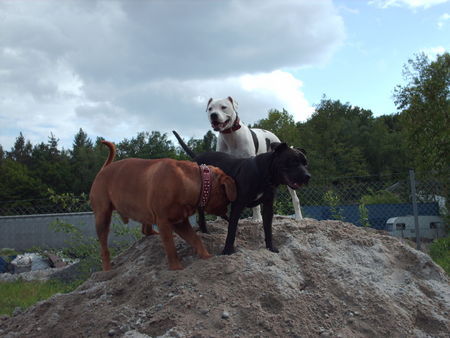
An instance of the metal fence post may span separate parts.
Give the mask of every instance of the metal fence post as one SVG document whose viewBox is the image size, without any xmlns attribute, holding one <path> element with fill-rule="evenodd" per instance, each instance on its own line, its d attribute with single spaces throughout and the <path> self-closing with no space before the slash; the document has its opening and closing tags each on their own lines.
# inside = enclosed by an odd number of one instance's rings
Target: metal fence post
<svg viewBox="0 0 450 338">
<path fill-rule="evenodd" d="M 415 174 L 413 169 L 410 169 L 409 172 L 410 182 L 412 201 L 413 210 L 415 226 L 416 238 L 416 248 L 417 250 L 421 250 L 421 242 L 419 225 L 418 212 L 417 202 L 416 191 L 416 187 Z"/>
</svg>

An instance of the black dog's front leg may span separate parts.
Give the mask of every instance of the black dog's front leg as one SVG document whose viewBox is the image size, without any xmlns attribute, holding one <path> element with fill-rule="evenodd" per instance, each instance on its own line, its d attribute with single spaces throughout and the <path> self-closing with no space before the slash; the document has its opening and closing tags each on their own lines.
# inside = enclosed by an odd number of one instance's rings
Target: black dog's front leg
<svg viewBox="0 0 450 338">
<path fill-rule="evenodd" d="M 266 248 L 271 251 L 277 253 L 279 252 L 277 248 L 273 245 L 272 238 L 272 231 L 273 209 L 274 195 L 270 195 L 267 199 L 266 198 L 263 204 L 263 212 L 262 214 L 265 237 Z"/>
<path fill-rule="evenodd" d="M 227 235 L 226 239 L 225 246 L 222 253 L 224 255 L 230 255 L 235 252 L 234 245 L 239 218 L 241 213 L 244 208 L 241 204 L 233 203 L 232 202 L 229 222 Z"/>
<path fill-rule="evenodd" d="M 198 208 L 198 225 L 202 233 L 209 233 L 208 229 L 207 231 L 205 216 L 204 210 L 202 208 Z M 229 221 L 229 219 L 227 215 L 226 214 L 219 217 L 227 221 Z"/>
<path fill-rule="evenodd" d="M 201 232 L 206 233 L 208 233 L 207 226 L 206 228 L 205 216 L 203 208 L 198 208 L 198 224 L 201 231 Z"/>
</svg>

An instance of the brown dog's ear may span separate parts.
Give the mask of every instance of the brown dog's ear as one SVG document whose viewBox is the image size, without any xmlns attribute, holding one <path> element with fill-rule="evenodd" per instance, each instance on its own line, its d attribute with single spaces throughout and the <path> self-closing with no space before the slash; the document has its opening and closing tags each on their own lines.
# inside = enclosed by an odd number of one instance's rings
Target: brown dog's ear
<svg viewBox="0 0 450 338">
<path fill-rule="evenodd" d="M 235 182 L 230 176 L 224 174 L 221 178 L 220 181 L 221 184 L 224 185 L 225 190 L 227 197 L 231 202 L 236 200 L 237 196 L 237 192 Z"/>
<path fill-rule="evenodd" d="M 214 98 L 210 98 L 207 104 L 206 111 L 208 111 L 208 108 L 213 99 Z"/>
</svg>

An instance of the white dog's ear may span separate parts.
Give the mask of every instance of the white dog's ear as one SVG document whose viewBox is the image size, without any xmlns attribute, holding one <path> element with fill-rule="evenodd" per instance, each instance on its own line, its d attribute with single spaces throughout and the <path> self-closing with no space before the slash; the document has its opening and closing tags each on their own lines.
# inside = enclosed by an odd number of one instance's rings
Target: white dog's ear
<svg viewBox="0 0 450 338">
<path fill-rule="evenodd" d="M 207 104 L 206 111 L 208 111 L 208 108 L 213 99 L 214 98 L 210 98 Z"/>
<path fill-rule="evenodd" d="M 234 99 L 230 96 L 229 95 L 228 99 L 232 104 L 233 107 L 236 112 L 237 112 L 238 105 L 237 101 L 233 100 Z"/>
</svg>

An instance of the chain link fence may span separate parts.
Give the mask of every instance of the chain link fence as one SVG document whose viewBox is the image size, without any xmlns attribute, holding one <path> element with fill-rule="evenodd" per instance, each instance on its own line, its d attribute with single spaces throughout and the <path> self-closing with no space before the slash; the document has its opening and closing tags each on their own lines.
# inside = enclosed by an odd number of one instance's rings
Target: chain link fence
<svg viewBox="0 0 450 338">
<path fill-rule="evenodd" d="M 448 201 L 449 190 L 448 183 L 430 176 L 422 175 L 416 179 L 414 173 L 409 172 L 403 175 L 392 175 L 381 177 L 347 177 L 317 181 L 297 191 L 301 206 L 303 217 L 312 218 L 319 220 L 340 220 L 352 223 L 358 226 L 371 227 L 380 230 L 385 230 L 396 236 L 404 238 L 416 238 L 416 230 L 424 239 L 432 239 L 446 236 L 449 224 Z M 290 215 L 294 213 L 290 196 L 286 188 L 282 186 L 279 190 L 275 206 L 275 212 L 279 214 Z M 417 208 L 417 220 L 420 230 L 415 227 L 415 218 L 414 207 Z M 415 196 L 412 192 L 413 187 L 415 188 Z"/>
<path fill-rule="evenodd" d="M 411 178 L 408 173 L 401 175 L 354 177 L 345 177 L 322 180 L 312 180 L 309 184 L 296 191 L 300 201 L 303 217 L 312 218 L 319 220 L 340 220 L 352 223 L 359 226 L 365 226 L 383 230 L 389 230 L 388 220 L 395 217 L 410 216 L 414 214 L 411 190 Z M 86 195 L 79 197 L 58 198 L 35 200 L 5 201 L 0 203 L 0 216 L 63 213 L 91 211 Z M 446 208 L 449 188 L 444 182 L 434 178 L 430 175 L 421 175 L 413 181 L 416 191 L 418 216 L 434 216 L 442 218 L 443 225 L 439 225 L 439 229 L 444 228 L 443 233 L 448 225 L 448 212 Z M 281 186 L 278 191 L 274 207 L 276 215 L 293 215 L 294 211 L 291 198 L 285 186 Z M 246 209 L 241 217 L 248 217 L 252 215 L 251 209 Z"/>
<path fill-rule="evenodd" d="M 28 215 L 51 214 L 62 213 L 85 212 L 92 211 L 87 200 L 79 199 L 79 200 L 69 204 L 57 202 L 49 198 L 49 199 L 20 200 L 12 201 L 6 201 L 0 202 L 0 216 L 9 216 Z"/>
</svg>

